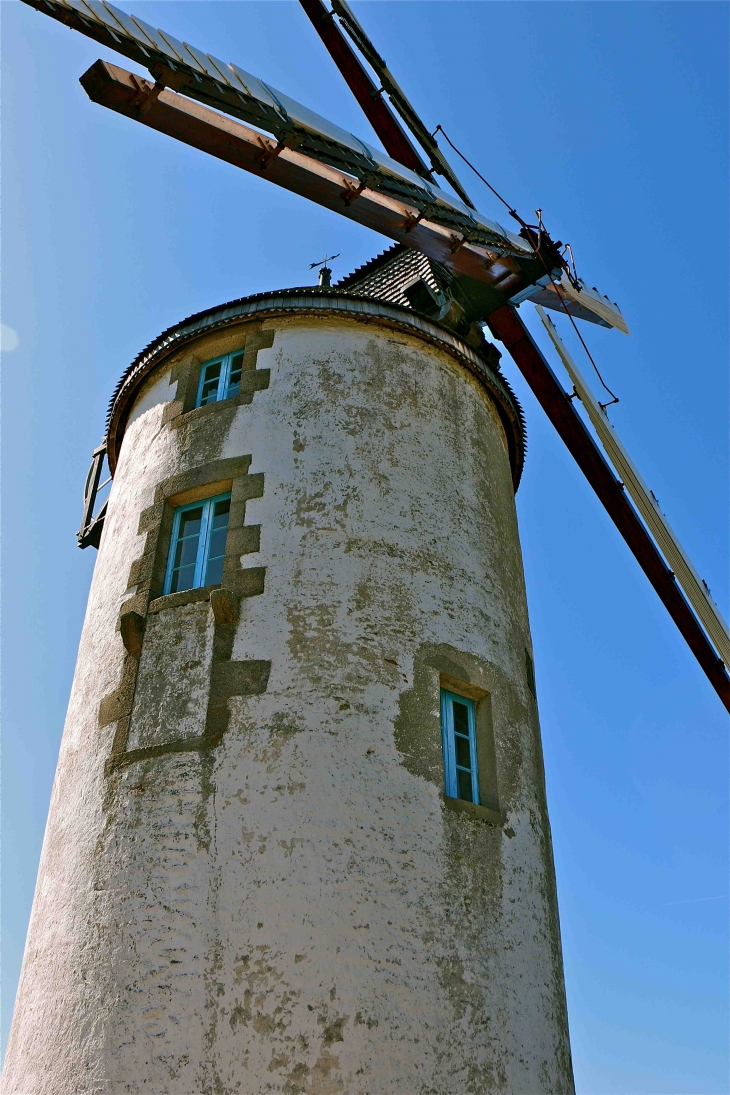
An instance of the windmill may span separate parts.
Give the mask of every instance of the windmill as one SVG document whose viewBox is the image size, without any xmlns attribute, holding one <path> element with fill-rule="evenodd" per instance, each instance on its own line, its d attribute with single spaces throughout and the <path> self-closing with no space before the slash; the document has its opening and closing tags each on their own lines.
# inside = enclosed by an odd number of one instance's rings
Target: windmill
<svg viewBox="0 0 730 1095">
<path fill-rule="evenodd" d="M 254 80 L 242 73 L 236 79 L 241 81 L 246 100 L 243 107 L 222 103 L 225 94 L 233 101 L 236 97 L 227 90 L 225 67 L 218 68 L 218 61 L 207 59 L 200 69 L 193 67 L 198 78 L 188 85 L 183 80 L 176 92 L 166 80 L 181 76 L 181 67 L 187 55 L 201 65 L 202 55 L 189 51 L 190 48 L 111 9 L 82 3 L 57 5 L 66 17 L 70 11 L 86 34 L 93 31 L 92 37 L 108 33 L 99 22 L 111 27 L 111 37 L 102 39 L 117 48 L 125 41 L 125 19 L 142 38 L 136 40 L 146 60 L 141 62 L 148 67 L 157 42 L 161 50 L 161 70 L 155 61 L 155 84 L 112 66 L 95 66 L 84 80 L 93 95 L 99 95 L 100 102 L 110 104 L 120 112 L 202 148 L 211 149 L 240 166 L 247 166 L 257 174 L 319 199 L 327 206 L 353 219 L 362 218 L 363 223 L 374 225 L 396 240 L 396 254 L 391 253 L 374 273 L 381 273 L 388 262 L 401 265 L 401 269 L 409 263 L 412 274 L 402 286 L 404 297 L 420 322 L 427 328 L 429 323 L 447 335 L 452 332 L 465 347 L 473 346 L 483 357 L 491 356 L 491 363 L 497 368 L 497 351 L 484 340 L 483 323 L 486 321 L 498 328 L 503 345 L 511 346 L 537 391 L 542 392 L 544 401 L 551 408 L 564 436 L 570 440 L 571 450 L 587 464 L 594 484 L 597 482 L 607 509 L 615 508 L 620 526 L 622 520 L 630 536 L 633 534 L 640 546 L 642 542 L 636 526 L 627 521 L 626 511 L 616 499 L 624 495 L 617 495 L 607 480 L 605 466 L 600 462 L 585 438 L 576 440 L 572 432 L 578 428 L 569 413 L 577 392 L 607 452 L 611 452 L 611 457 L 622 481 L 637 499 L 636 508 L 658 543 L 662 543 L 662 552 L 676 574 L 681 574 L 680 564 L 684 561 L 686 585 L 691 588 L 694 574 L 647 496 L 633 465 L 607 423 L 604 422 L 604 409 L 595 401 L 575 362 L 552 329 L 546 315 L 540 315 L 576 389 L 571 396 L 559 392 L 559 414 L 551 401 L 551 393 L 556 394 L 548 375 L 545 381 L 544 362 L 531 356 L 530 345 L 521 329 L 514 309 L 532 302 L 539 308 L 567 311 L 576 318 L 620 327 L 623 325 L 621 313 L 599 293 L 580 285 L 568 254 L 561 254 L 558 246 L 549 241 L 541 216 L 537 214 L 535 224 L 516 221 L 513 230 L 476 214 L 465 189 L 434 147 L 432 141 L 344 4 L 338 6 L 335 16 L 361 49 L 392 102 L 398 102 L 402 110 L 397 111 L 407 129 L 408 123 L 418 131 L 410 139 L 392 113 L 385 111 L 384 120 L 381 119 L 383 143 L 393 162 L 389 162 L 377 149 L 370 149 L 351 135 L 343 135 L 322 119 L 319 120 L 264 84 L 255 96 Z M 84 800 L 89 772 L 93 770 L 98 774 L 103 767 L 109 776 L 106 786 L 114 788 L 107 798 L 108 803 L 122 785 L 128 793 L 125 799 L 130 811 L 128 817 L 134 817 L 134 826 L 124 832 L 124 819 L 114 819 L 109 832 L 119 831 L 118 848 L 125 846 L 124 857 L 131 861 L 137 849 L 149 835 L 149 808 L 155 809 L 154 798 L 162 802 L 162 812 L 152 819 L 152 827 L 162 834 L 166 809 L 162 796 L 148 795 L 143 777 L 130 778 L 125 785 L 115 782 L 118 772 L 131 772 L 135 764 L 130 764 L 127 769 L 100 763 L 100 754 L 93 749 L 100 737 L 99 725 L 92 725 L 91 732 L 84 740 L 84 762 L 78 766 L 78 801 L 81 809 L 71 809 L 76 818 L 80 818 L 83 839 L 89 840 L 87 830 L 94 829 L 93 807 L 89 807 L 93 794 Z M 97 586 L 104 582 L 105 551 L 114 550 L 114 535 L 111 522 L 114 520 L 114 507 L 107 518 L 103 511 L 95 511 L 95 497 L 100 488 L 102 465 L 107 457 L 105 445 L 95 451 L 84 506 L 80 545 L 99 543 L 105 521 L 107 528 L 97 569 Z M 120 939 L 117 929 L 124 919 L 109 913 L 120 890 L 132 899 L 149 894 L 151 887 L 130 885 L 129 874 L 121 881 L 120 887 L 106 886 L 94 874 L 93 901 L 99 901 L 109 940 Z M 118 620 L 118 634 L 108 637 L 113 630 L 116 602 L 113 610 L 108 610 L 104 627 L 101 630 L 107 650 L 113 648 L 114 655 L 121 652 L 122 645 L 130 656 L 136 649 L 138 654 L 144 626 L 138 615 L 131 611 Z M 114 963 L 108 964 L 104 955 L 96 964 L 90 983 L 101 983 L 104 973 L 102 964 L 115 966 L 121 990 L 116 997 L 123 1004 L 118 1013 L 121 1021 L 117 1025 L 116 1014 L 112 1022 L 107 1022 L 107 1034 L 112 1026 L 120 1027 L 120 1040 L 130 1045 L 135 1039 L 126 1037 L 124 1010 L 130 1000 L 129 983 L 136 990 L 136 978 L 125 978 L 125 944 L 115 947 Z M 43 1017 L 38 1010 L 32 1015 L 32 1008 L 25 1013 L 25 1029 L 53 1028 L 58 1012 L 50 993 L 45 997 Z M 363 101 L 369 107 L 379 101 L 383 107 L 386 101 L 375 83 L 362 83 L 368 76 L 366 68 L 349 69 L 352 82 L 360 89 Z M 45 972 L 40 966 L 45 965 L 53 971 L 53 980 L 62 981 L 55 961 L 47 961 L 45 956 L 53 954 L 54 947 L 43 943 L 45 950 L 30 947 L 31 954 L 41 956 L 35 960 L 35 970 L 27 977 L 26 984 L 35 978 L 39 984 Z M 148 983 L 139 996 L 147 1010 L 154 1011 L 150 997 L 158 990 L 167 991 L 165 979 L 158 975 L 169 955 L 165 954 L 162 963 L 151 969 L 154 984 Z M 230 627 L 236 605 L 226 597 L 216 595 L 216 608 L 213 609 L 213 595 L 211 595 L 211 611 L 216 616 L 216 626 Z M 157 933 L 162 924 L 162 932 L 170 930 L 162 912 L 156 917 L 144 917 L 133 948 L 140 942 L 140 951 L 150 934 Z M 254 130 L 246 128 L 209 109 L 211 103 L 225 113 L 244 109 L 257 117 L 260 123 Z M 337 23 L 327 16 L 327 27 L 334 26 L 338 36 L 332 44 L 333 53 L 338 51 L 342 65 L 347 69 L 350 55 L 344 48 L 347 44 L 338 32 Z M 34 924 L 53 932 L 56 918 L 39 904 Z M 337 1050 L 344 1025 L 326 1024 L 327 1039 Z M 505 831 L 499 834 L 503 850 L 513 844 L 514 832 L 509 831 L 507 819 L 498 819 Z M 189 1081 L 184 1090 L 222 1090 L 211 1082 Z M 80 1087 L 70 1079 L 66 1083 L 43 1080 L 51 1085 L 50 1090 L 65 1092 Z M 528 672 L 526 672 L 525 709 L 530 705 L 530 691 L 534 698 L 534 678 L 531 680 L 531 667 L 528 660 Z M 54 890 L 54 877 L 47 872 L 39 887 L 41 898 Z M 197 1034 L 195 1022 L 182 1022 L 184 1039 L 193 1042 Z M 221 1034 L 226 1036 L 240 1016 L 226 1015 L 227 1022 L 221 1024 Z M 159 771 L 164 772 L 164 765 L 173 761 L 177 753 L 159 753 Z M 569 1091 L 567 1082 L 552 1086 L 549 1080 L 541 1082 L 548 1085 L 546 1091 Z M 442 190 L 433 182 L 439 175 L 458 197 Z M 303 968 L 299 962 L 302 955 L 291 955 L 294 977 Z M 126 523 L 137 527 L 135 506 L 129 508 Z M 666 598 L 671 598 L 667 588 L 661 584 L 662 569 L 653 573 Z M 71 860 L 77 852 L 71 839 L 63 853 Z M 63 910 L 58 921 L 68 923 L 59 888 L 58 911 Z M 81 937 L 78 925 L 87 918 L 78 914 L 71 928 Z M 344 297 L 347 295 L 348 285 L 355 285 L 358 279 L 346 278 L 342 284 Z M 316 910 L 326 922 L 326 902 L 317 903 Z M 511 1090 L 544 1090 L 534 1085 L 515 1085 Z M 81 1002 L 81 1008 L 89 1005 L 81 986 L 76 999 Z M 706 638 L 711 637 L 712 619 L 700 631 Z M 510 343 L 510 332 L 516 332 L 506 324 L 517 322 L 517 339 Z M 24 1048 L 18 1040 L 13 1054 L 17 1062 Z M 212 985 L 218 999 L 224 999 L 221 983 Z M 370 761 L 358 757 L 354 769 L 358 771 Z M 58 951 L 65 947 L 68 953 L 73 949 L 65 939 L 55 955 L 62 961 Z M 307 5 L 315 17 L 324 10 L 316 5 Z M 702 623 L 702 601 L 699 601 L 696 624 Z M 105 657 L 94 649 L 91 665 Z M 543 257 L 548 264 L 555 263 L 548 273 L 552 275 L 546 279 Z M 267 1082 L 271 1076 L 267 1061 L 262 1070 Z M 82 1053 L 66 1052 L 67 1059 L 82 1058 Z M 283 1058 L 271 1059 L 271 1067 L 278 1068 Z M 177 993 L 176 1006 L 190 992 Z M 220 967 L 220 948 L 214 957 L 217 970 Z M 111 736 L 107 726 L 102 727 L 102 735 L 107 734 L 106 745 Z M 92 886 L 77 885 L 88 896 Z M 234 363 L 229 359 L 227 367 L 230 380 Z M 195 407 L 193 415 L 207 412 L 204 407 Z M 363 1091 L 382 1090 L 378 1085 L 362 1088 Z M 322 1069 L 333 1059 L 325 1054 Z M 137 764 L 140 756 L 123 758 Z M 246 126 L 254 126 L 250 116 L 245 117 Z M 117 474 L 117 484 L 124 482 L 124 474 Z M 25 999 L 33 999 L 32 991 L 26 989 Z M 132 1075 L 132 1081 L 140 1082 L 142 1074 Z M 431 1090 L 447 1090 L 447 1086 L 432 1086 Z M 221 417 L 228 413 L 224 405 L 220 404 Z M 532 1046 L 526 1057 L 537 1057 Z M 19 1091 L 31 1090 L 31 1085 L 17 1087 Z M 178 885 L 177 890 L 189 889 L 190 892 L 195 888 Z M 194 612 L 187 603 L 180 610 Z M 239 940 L 235 941 L 235 954 L 239 955 Z M 87 721 L 94 724 L 96 709 Z M 389 661 L 389 671 L 394 671 L 395 661 Z M 294 1091 L 303 1090 L 302 1086 L 286 1087 Z M 521 302 L 516 299 L 525 291 L 528 293 Z M 256 933 L 264 924 L 252 924 Z M 644 556 L 649 567 L 653 556 Z M 205 72 L 215 85 L 207 84 Z M 149 627 L 152 632 L 154 620 L 151 615 Z M 237 96 L 242 90 L 231 85 Z M 675 551 L 675 563 L 671 562 L 671 552 Z M 65 999 L 67 1012 L 73 1010 Z M 104 1024 L 91 1024 L 99 1030 Z M 322 286 L 322 301 L 327 287 Z M 179 794 L 179 787 L 174 788 L 174 796 Z M 380 1031 L 386 1024 L 380 1019 Z M 355 1085 L 343 1089 L 355 1091 Z M 136 825 L 140 818 L 144 818 L 141 826 Z M 398 679 L 398 687 L 403 689 L 403 683 Z M 257 943 L 264 937 L 254 936 Z M 93 791 L 104 780 L 99 779 Z M 182 1028 L 175 1015 L 178 1030 Z M 297 831 L 297 839 L 301 839 L 301 831 Z M 484 271 L 491 275 L 484 280 Z M 686 625 L 686 616 L 679 615 Z M 109 1037 L 114 1041 L 116 1030 Z M 521 870 L 525 860 L 518 862 Z M 160 432 L 172 434 L 172 429 Z M 119 756 L 104 759 L 119 760 Z M 43 1034 L 48 1044 L 50 1036 Z M 557 1018 L 553 1026 L 560 1026 Z M 264 119 L 264 108 L 269 112 Z M 373 750 L 367 749 L 366 758 Z M 429 949 L 429 960 L 434 951 Z M 117 796 L 120 803 L 124 795 Z M 74 1031 L 78 1026 L 74 1018 Z M 143 519 L 149 522 L 150 514 Z M 190 94 L 191 87 L 197 94 Z M 148 1017 L 142 1017 L 145 1025 Z M 421 1058 L 422 1048 L 417 1051 Z"/>
<path fill-rule="evenodd" d="M 153 82 L 99 60 L 81 78 L 82 87 L 95 102 L 303 196 L 438 262 L 451 274 L 447 301 L 415 288 L 416 307 L 479 345 L 484 325 L 505 346 L 650 581 L 725 707 L 730 711 L 730 633 L 707 588 L 674 535 L 658 505 L 618 441 L 602 406 L 593 396 L 543 310 L 628 333 L 627 324 L 618 306 L 577 277 L 570 250 L 551 238 L 538 212 L 537 223 L 528 223 L 501 198 L 515 227 L 508 227 L 479 213 L 443 154 L 345 0 L 332 0 L 331 11 L 322 0 L 301 0 L 302 6 L 383 144 L 384 152 L 356 138 L 250 74 L 98 0 L 23 0 L 31 6 L 146 67 Z M 518 307 L 528 302 L 538 307 L 549 335 L 573 382 L 574 392 L 566 392 L 519 316 Z M 80 539 L 81 546 L 98 542 L 103 514 L 92 517 L 104 452 L 99 449 L 89 474 Z M 578 395 L 603 445 L 602 453 L 572 401 Z M 436 177 L 452 188 L 454 194 L 436 184 Z"/>
</svg>

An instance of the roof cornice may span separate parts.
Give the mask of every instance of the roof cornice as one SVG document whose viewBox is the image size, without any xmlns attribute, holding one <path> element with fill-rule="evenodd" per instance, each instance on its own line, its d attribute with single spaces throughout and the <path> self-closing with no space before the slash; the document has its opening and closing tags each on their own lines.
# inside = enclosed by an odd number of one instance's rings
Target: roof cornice
<svg viewBox="0 0 730 1095">
<path fill-rule="evenodd" d="M 334 288 L 327 290 L 303 287 L 245 297 L 199 312 L 165 330 L 136 357 L 122 376 L 111 399 L 107 420 L 107 445 L 110 470 L 115 470 L 129 413 L 140 386 L 155 368 L 179 348 L 214 330 L 278 316 L 313 315 L 335 316 L 366 323 L 377 322 L 416 336 L 446 351 L 468 369 L 490 393 L 499 411 L 506 432 L 515 489 L 518 485 L 524 462 L 526 439 L 522 410 L 506 379 L 479 354 L 451 331 L 412 310 L 396 304 Z"/>
</svg>

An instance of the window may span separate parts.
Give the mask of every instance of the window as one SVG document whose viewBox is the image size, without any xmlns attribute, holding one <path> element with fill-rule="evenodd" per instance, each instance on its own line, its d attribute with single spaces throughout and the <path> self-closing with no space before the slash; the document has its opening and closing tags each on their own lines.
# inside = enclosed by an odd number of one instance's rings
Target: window
<svg viewBox="0 0 730 1095">
<path fill-rule="evenodd" d="M 240 350 L 205 363 L 201 369 L 196 405 L 198 407 L 236 396 L 239 392 L 243 365 L 244 351 Z"/>
<path fill-rule="evenodd" d="M 199 587 L 221 583 L 231 497 L 228 493 L 176 508 L 174 515 L 171 543 L 164 589 L 164 595 Z"/>
<path fill-rule="evenodd" d="M 441 689 L 441 717 L 445 778 L 445 792 L 448 797 L 460 799 L 479 805 L 479 789 L 477 763 L 475 701 Z"/>
<path fill-rule="evenodd" d="M 536 698 L 536 683 L 533 660 L 528 650 L 525 647 L 525 656 L 527 679 L 529 688 L 533 696 Z"/>
</svg>

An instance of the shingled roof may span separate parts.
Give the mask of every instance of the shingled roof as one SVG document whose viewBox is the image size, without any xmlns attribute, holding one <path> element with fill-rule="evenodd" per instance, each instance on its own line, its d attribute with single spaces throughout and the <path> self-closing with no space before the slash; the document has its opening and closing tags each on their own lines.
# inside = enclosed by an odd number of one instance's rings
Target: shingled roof
<svg viewBox="0 0 730 1095">
<path fill-rule="evenodd" d="M 437 293 L 446 290 L 453 278 L 447 268 L 429 258 L 421 252 L 396 244 L 337 282 L 335 288 L 395 303 L 408 308 L 413 308 L 403 289 L 421 277 Z"/>
</svg>

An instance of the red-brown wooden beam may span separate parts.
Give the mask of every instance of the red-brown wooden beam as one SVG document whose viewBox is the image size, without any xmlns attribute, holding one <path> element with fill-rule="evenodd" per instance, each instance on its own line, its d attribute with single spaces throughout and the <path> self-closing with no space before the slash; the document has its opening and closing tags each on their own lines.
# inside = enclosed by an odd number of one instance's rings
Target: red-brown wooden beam
<svg viewBox="0 0 730 1095">
<path fill-rule="evenodd" d="M 520 278 L 510 257 L 497 256 L 481 245 L 467 241 L 451 230 L 427 219 L 415 206 L 359 184 L 357 179 L 293 149 L 279 145 L 270 137 L 175 92 L 158 86 L 108 62 L 97 61 L 81 78 L 80 82 L 90 99 L 132 119 L 287 189 L 445 264 L 457 274 L 464 274 L 496 287 L 500 295 L 507 286 L 510 295 L 520 288 Z"/>
<path fill-rule="evenodd" d="M 505 346 L 533 392 L 583 472 L 668 611 L 727 710 L 730 712 L 730 676 L 691 609 L 675 579 L 623 489 L 543 355 L 514 309 L 506 304 L 490 314 L 487 321 L 492 332 Z"/>
<path fill-rule="evenodd" d="M 393 113 L 383 99 L 380 90 L 375 84 L 335 22 L 322 0 L 300 0 L 301 5 L 382 143 L 387 153 L 400 163 L 424 177 L 432 180 L 432 173 L 421 158 Z"/>
</svg>

